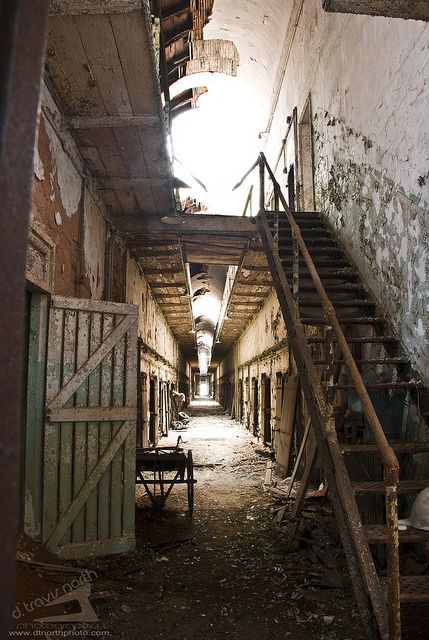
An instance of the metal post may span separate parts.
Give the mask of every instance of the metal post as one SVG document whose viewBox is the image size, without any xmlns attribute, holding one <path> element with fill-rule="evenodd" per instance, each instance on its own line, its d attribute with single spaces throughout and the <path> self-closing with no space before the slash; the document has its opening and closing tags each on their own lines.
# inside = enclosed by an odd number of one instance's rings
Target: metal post
<svg viewBox="0 0 429 640">
<path fill-rule="evenodd" d="M 259 207 L 260 211 L 265 211 L 265 166 L 264 159 L 261 153 L 259 156 L 259 163 L 258 161 L 259 167 Z"/>
<path fill-rule="evenodd" d="M 385 467 L 384 475 L 385 485 L 386 514 L 387 556 L 387 599 L 389 614 L 389 640 L 400 640 L 401 636 L 400 588 L 399 545 L 398 522 L 398 508 L 397 487 L 399 480 L 399 474 L 396 468 L 391 469 Z"/>
</svg>

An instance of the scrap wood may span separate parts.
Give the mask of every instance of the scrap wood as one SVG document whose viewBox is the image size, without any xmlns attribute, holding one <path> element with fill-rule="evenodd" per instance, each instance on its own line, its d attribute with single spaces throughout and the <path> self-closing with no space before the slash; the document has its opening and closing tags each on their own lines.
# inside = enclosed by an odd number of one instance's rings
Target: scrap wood
<svg viewBox="0 0 429 640">
<path fill-rule="evenodd" d="M 75 567 L 68 565 L 64 565 L 49 563 L 38 561 L 34 561 L 22 558 L 18 558 L 18 561 L 36 570 L 52 573 L 69 573 L 78 574 L 82 573 L 88 569 L 80 567 Z"/>
<path fill-rule="evenodd" d="M 172 550 L 181 546 L 189 542 L 194 542 L 194 537 L 189 537 L 187 538 L 169 541 L 166 541 L 159 543 L 149 545 L 150 551 L 157 553 L 163 553 L 167 551 Z"/>
</svg>

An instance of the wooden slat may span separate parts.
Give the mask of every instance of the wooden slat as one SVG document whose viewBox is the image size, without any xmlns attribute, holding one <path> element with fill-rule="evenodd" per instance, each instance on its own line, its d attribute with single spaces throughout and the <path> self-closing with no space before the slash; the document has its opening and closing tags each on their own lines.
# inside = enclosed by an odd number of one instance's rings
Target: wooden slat
<svg viewBox="0 0 429 640">
<path fill-rule="evenodd" d="M 50 79 L 60 96 L 64 96 L 62 103 L 62 111 L 67 115 L 80 112 L 83 104 L 89 104 L 96 113 L 103 113 L 105 108 L 98 86 L 90 87 L 88 73 L 84 73 L 90 63 L 75 24 L 74 18 L 70 17 L 50 18 L 47 49 L 55 54 L 47 57 L 47 63 Z"/>
<path fill-rule="evenodd" d="M 58 522 L 58 504 L 59 456 L 60 438 L 59 431 L 56 425 L 47 423 L 45 427 L 44 442 L 44 461 L 43 496 L 43 524 L 42 539 L 44 544 Z M 60 388 L 61 374 L 60 367 L 63 339 L 63 327 L 64 309 L 56 309 L 51 312 L 49 329 L 46 377 L 46 401 L 51 400 L 58 392 Z"/>
<path fill-rule="evenodd" d="M 109 525 L 110 537 L 117 537 L 121 535 L 122 531 L 123 485 L 124 487 L 124 480 L 122 476 L 123 470 L 123 445 L 115 455 L 112 461 L 110 471 L 110 520 Z M 117 343 L 112 354 L 112 392 L 111 403 L 117 412 L 117 407 L 121 407 L 120 411 L 132 411 L 132 419 L 137 419 L 135 405 L 130 409 L 124 407 L 125 391 L 125 387 L 127 383 L 125 376 L 125 357 L 126 341 L 127 335 Z M 111 428 L 112 437 L 115 437 L 121 427 L 121 422 L 113 421 Z M 116 420 L 113 416 L 111 420 Z"/>
<path fill-rule="evenodd" d="M 138 309 L 135 305 L 107 302 L 109 301 L 90 300 L 57 296 L 53 296 L 51 300 L 51 306 L 54 308 L 71 309 L 82 310 L 90 312 L 103 313 L 111 313 L 136 316 L 138 315 Z"/>
<path fill-rule="evenodd" d="M 73 456 L 73 422 L 65 422 L 59 426 L 60 438 L 60 456 L 59 479 L 59 505 L 58 514 L 60 520 L 63 516 L 72 500 Z M 75 340 L 77 325 L 77 311 L 73 310 L 66 310 L 64 318 L 64 327 L 62 363 L 62 384 L 66 384 L 74 375 L 76 368 L 76 359 Z M 69 529 L 61 542 L 65 544 L 71 541 L 71 532 Z M 69 397 L 67 401 L 67 407 L 73 407 L 74 401 L 74 397 Z"/>
<path fill-rule="evenodd" d="M 72 422 L 76 421 L 83 422 L 91 421 L 102 422 L 116 420 L 131 420 L 135 418 L 135 409 L 120 407 L 106 407 L 96 407 L 64 408 L 48 410 L 47 415 L 50 422 Z"/>
<path fill-rule="evenodd" d="M 58 421 L 72 421 L 76 422 L 74 426 L 74 440 L 73 453 L 74 457 L 73 480 L 73 498 L 75 498 L 85 482 L 86 476 L 87 440 L 87 427 L 86 423 L 88 419 L 82 416 L 81 412 L 86 410 L 78 407 L 87 407 L 88 399 L 88 380 L 85 381 L 76 392 L 76 408 L 72 409 L 64 409 L 60 410 L 69 414 L 63 417 L 57 416 Z M 80 368 L 88 358 L 89 352 L 90 328 L 90 313 L 79 310 L 77 325 L 76 367 Z M 81 540 L 85 539 L 85 510 L 83 509 L 78 515 L 72 525 L 72 541 Z M 48 419 L 52 420 L 52 416 L 47 413 Z M 70 417 L 70 412 L 75 414 Z M 76 415 L 77 411 L 81 415 Z"/>
<path fill-rule="evenodd" d="M 121 322 L 102 343 L 95 353 L 94 352 L 84 365 L 75 373 L 52 401 L 48 405 L 47 409 L 60 408 L 79 387 L 87 377 L 111 350 L 118 341 L 136 320 L 134 316 L 125 316 Z"/>
<path fill-rule="evenodd" d="M 132 109 L 115 39 L 108 16 L 87 16 L 78 16 L 74 18 L 79 34 L 89 60 L 90 67 L 95 78 L 106 110 L 108 115 L 125 114 L 132 114 Z"/>
<path fill-rule="evenodd" d="M 111 466 L 109 465 L 100 479 L 98 487 L 98 524 L 97 535 L 98 539 L 108 538 L 110 534 L 110 513 L 111 509 L 110 498 L 111 476 Z M 113 347 L 123 340 L 124 333 L 122 333 L 120 339 L 116 340 L 100 363 L 101 371 L 100 407 L 110 407 L 112 403 L 113 379 Z M 110 420 L 99 425 L 99 455 L 102 456 L 108 448 L 112 438 L 112 425 Z M 104 314 L 102 326 L 102 340 L 104 344 L 108 335 L 120 327 L 119 324 L 115 329 L 115 316 L 112 314 Z"/>
<path fill-rule="evenodd" d="M 120 447 L 131 432 L 135 427 L 134 422 L 124 422 L 120 430 L 111 441 L 88 478 L 87 482 L 70 505 L 62 520 L 48 539 L 47 544 L 50 548 L 57 546 L 79 511 L 83 506 L 93 490 L 97 485 L 105 473 L 119 447 Z"/>
<path fill-rule="evenodd" d="M 159 117 L 151 114 L 142 114 L 138 115 L 134 114 L 109 115 L 100 114 L 96 115 L 74 116 L 64 119 L 63 126 L 78 129 L 109 128 L 113 127 L 117 128 L 121 127 L 150 126 L 156 125 L 159 121 Z"/>
<path fill-rule="evenodd" d="M 281 418 L 278 427 L 277 439 L 278 445 L 276 452 L 276 462 L 281 467 L 283 472 L 287 474 L 288 470 L 292 445 L 294 429 L 295 413 L 298 385 L 298 377 L 292 372 L 285 382 L 284 386 Z"/>
<path fill-rule="evenodd" d="M 49 11 L 50 16 L 68 16 L 84 14 L 109 14 L 135 11 L 141 9 L 141 0 L 51 0 Z"/>
<path fill-rule="evenodd" d="M 136 12 L 131 14 L 110 16 L 110 21 L 119 53 L 122 67 L 127 86 L 129 98 L 134 113 L 152 113 L 158 106 L 154 99 L 158 92 L 156 77 L 152 70 L 152 63 L 150 51 L 147 25 L 142 12 Z M 159 135 L 157 146 L 162 147 L 163 141 Z M 159 116 L 159 112 L 155 110 L 155 115 Z M 141 82 L 143 77 L 145 81 Z"/>
<path fill-rule="evenodd" d="M 89 421 L 87 427 L 87 479 L 99 460 L 99 443 L 98 443 L 100 424 L 96 421 Z M 98 512 L 97 508 L 98 502 L 98 486 L 95 486 L 87 501 L 85 506 L 86 516 L 86 522 L 85 541 L 97 539 L 97 532 Z M 89 374 L 88 379 L 89 392 L 88 397 L 88 403 L 89 407 L 100 407 L 101 371 L 99 365 Z M 92 355 L 100 348 L 102 337 L 102 313 L 92 313 L 91 318 L 90 343 L 90 355 Z"/>
<path fill-rule="evenodd" d="M 122 533 L 124 536 L 134 534 L 135 524 L 135 470 L 136 448 L 136 429 L 134 428 L 130 433 L 124 443 L 123 462 L 123 481 L 124 485 L 123 494 Z M 125 351 L 125 402 L 125 406 L 130 407 L 137 407 L 137 381 L 136 377 L 137 371 L 136 363 L 137 359 L 137 323 L 130 328 L 127 337 Z"/>
</svg>

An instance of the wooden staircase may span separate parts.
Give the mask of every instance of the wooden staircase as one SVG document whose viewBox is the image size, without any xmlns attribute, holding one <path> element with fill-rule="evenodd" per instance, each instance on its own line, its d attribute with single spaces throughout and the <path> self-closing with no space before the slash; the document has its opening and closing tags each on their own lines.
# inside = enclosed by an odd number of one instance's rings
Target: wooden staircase
<svg viewBox="0 0 429 640">
<path fill-rule="evenodd" d="M 288 333 L 291 350 L 299 376 L 316 444 L 305 469 L 292 514 L 298 515 L 311 477 L 311 471 L 317 454 L 322 465 L 339 531 L 345 551 L 358 605 L 368 633 L 384 640 L 401 640 L 400 606 L 401 602 L 429 602 L 429 576 L 399 576 L 400 544 L 429 542 L 429 532 L 412 529 L 398 532 L 398 495 L 416 493 L 429 485 L 429 479 L 415 480 L 406 478 L 406 462 L 413 454 L 429 452 L 429 442 L 401 442 L 401 428 L 391 435 L 395 441 L 388 441 L 389 429 L 383 426 L 374 405 L 381 396 L 384 402 L 402 392 L 409 402 L 418 394 L 418 400 L 427 402 L 428 392 L 414 376 L 409 359 L 402 353 L 400 345 L 371 295 L 363 284 L 356 269 L 344 253 L 318 213 L 292 213 L 265 158 L 262 153 L 259 158 L 260 186 L 260 208 L 257 223 Z M 363 460 L 372 455 L 377 457 L 381 475 L 372 479 L 353 478 L 353 460 Z M 384 508 L 379 509 L 376 522 L 364 522 L 360 509 L 362 496 L 384 496 Z M 386 545 L 387 576 L 378 576 L 371 550 L 372 545 Z M 276 203 L 280 201 L 285 211 L 265 211 L 265 170 L 272 181 Z M 360 407 L 349 426 L 334 407 L 346 407 L 353 403 Z"/>
</svg>

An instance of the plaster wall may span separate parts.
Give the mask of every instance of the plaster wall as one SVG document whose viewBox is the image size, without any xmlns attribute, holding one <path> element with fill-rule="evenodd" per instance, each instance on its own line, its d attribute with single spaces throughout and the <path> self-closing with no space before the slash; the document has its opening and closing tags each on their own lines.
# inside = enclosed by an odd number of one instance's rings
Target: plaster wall
<svg viewBox="0 0 429 640">
<path fill-rule="evenodd" d="M 277 401 L 276 378 L 278 373 L 284 374 L 288 370 L 289 364 L 288 347 L 286 342 L 286 331 L 276 295 L 273 290 L 259 312 L 221 363 L 218 370 L 218 378 L 220 386 L 228 380 L 234 385 L 234 404 L 235 416 L 243 421 L 250 430 L 259 432 L 263 419 L 263 408 L 260 401 L 262 375 L 268 377 L 271 382 L 271 426 L 274 430 L 276 426 L 276 411 Z M 259 402 L 257 430 L 254 419 L 254 410 L 255 400 L 252 385 L 253 379 L 258 383 Z M 240 411 L 241 398 L 239 397 L 240 379 L 243 391 L 243 407 Z"/>
<path fill-rule="evenodd" d="M 168 361 L 172 367 L 177 367 L 179 356 L 179 349 L 178 344 L 171 331 L 160 309 L 152 295 L 149 285 L 140 271 L 136 261 L 128 256 L 127 264 L 126 293 L 126 302 L 139 306 L 139 335 L 145 345 L 151 348 Z M 163 365 L 157 363 L 154 367 L 163 369 Z"/>
<path fill-rule="evenodd" d="M 311 95 L 315 166 L 315 188 L 316 208 L 326 216 L 396 330 L 421 375 L 429 384 L 429 295 L 427 282 L 429 273 L 429 121 L 428 76 L 429 26 L 423 22 L 375 17 L 323 13 L 320 0 L 307 0 L 303 5 L 289 55 L 285 63 L 286 70 L 266 146 L 267 159 L 274 165 L 287 128 L 286 119 L 296 105 L 300 118 L 307 98 Z"/>
<path fill-rule="evenodd" d="M 107 228 L 104 207 L 92 188 L 89 180 L 83 179 L 83 170 L 77 150 L 71 138 L 66 150 L 57 132 L 57 128 L 61 115 L 45 86 L 34 160 L 34 174 L 32 198 L 31 221 L 39 226 L 55 245 L 54 284 L 53 292 L 60 295 L 99 299 L 103 297 L 104 285 L 105 253 Z"/>
</svg>

